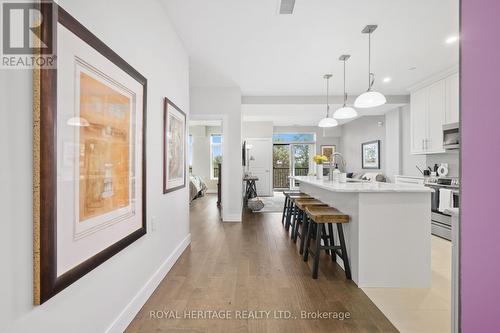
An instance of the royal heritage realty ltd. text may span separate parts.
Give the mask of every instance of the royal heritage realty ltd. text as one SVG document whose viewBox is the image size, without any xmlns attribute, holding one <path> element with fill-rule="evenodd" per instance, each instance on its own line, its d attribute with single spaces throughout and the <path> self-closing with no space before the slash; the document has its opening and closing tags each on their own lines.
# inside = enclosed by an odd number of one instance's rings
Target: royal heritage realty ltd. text
<svg viewBox="0 0 500 333">
<path fill-rule="evenodd" d="M 295 320 L 344 320 L 352 318 L 350 312 L 324 311 L 303 311 L 295 312 L 287 310 L 187 310 L 183 311 L 171 310 L 153 310 L 149 312 L 149 319 L 175 320 L 180 319 L 191 320 L 195 319 L 206 320 L 261 320 L 272 319 Z"/>
</svg>

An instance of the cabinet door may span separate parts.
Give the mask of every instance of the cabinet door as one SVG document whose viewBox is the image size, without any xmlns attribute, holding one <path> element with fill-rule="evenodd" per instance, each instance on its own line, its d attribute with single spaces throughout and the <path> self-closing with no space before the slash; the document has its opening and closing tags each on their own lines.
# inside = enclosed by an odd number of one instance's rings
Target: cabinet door
<svg viewBox="0 0 500 333">
<path fill-rule="evenodd" d="M 442 126 L 445 121 L 446 95 L 446 89 L 445 80 L 441 80 L 429 86 L 428 128 L 428 134 L 425 146 L 428 153 L 437 153 L 444 152 L 443 145 L 443 131 Z"/>
<path fill-rule="evenodd" d="M 458 73 L 446 78 L 446 106 L 445 123 L 454 123 L 459 122 L 459 77 Z"/>
<path fill-rule="evenodd" d="M 411 95 L 411 115 L 410 119 L 411 137 L 411 152 L 414 154 L 420 154 L 425 153 L 425 141 L 427 137 L 427 119 L 428 97 L 428 90 L 429 89 L 425 88 L 414 92 Z"/>
</svg>

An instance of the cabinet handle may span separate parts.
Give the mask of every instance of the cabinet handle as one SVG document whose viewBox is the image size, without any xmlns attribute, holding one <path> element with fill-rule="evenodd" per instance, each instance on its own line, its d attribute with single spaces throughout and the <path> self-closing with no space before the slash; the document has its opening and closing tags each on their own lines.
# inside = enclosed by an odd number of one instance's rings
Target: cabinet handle
<svg viewBox="0 0 500 333">
<path fill-rule="evenodd" d="M 424 141 L 426 140 L 422 139 L 422 150 L 425 150 L 424 145 Z"/>
</svg>

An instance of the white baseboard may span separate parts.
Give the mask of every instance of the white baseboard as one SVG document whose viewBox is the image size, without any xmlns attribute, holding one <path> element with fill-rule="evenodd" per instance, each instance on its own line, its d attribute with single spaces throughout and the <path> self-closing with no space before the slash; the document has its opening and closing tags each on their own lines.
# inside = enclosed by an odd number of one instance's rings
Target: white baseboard
<svg viewBox="0 0 500 333">
<path fill-rule="evenodd" d="M 111 324 L 105 332 L 108 333 L 123 333 L 125 330 L 132 321 L 160 283 L 170 270 L 180 256 L 191 242 L 191 234 L 188 234 L 185 239 L 181 242 L 170 256 L 165 260 L 154 274 L 150 278 L 133 298 L 129 303 Z"/>
<path fill-rule="evenodd" d="M 223 222 L 241 222 L 242 220 L 242 215 L 241 213 L 239 214 L 223 214 Z"/>
</svg>

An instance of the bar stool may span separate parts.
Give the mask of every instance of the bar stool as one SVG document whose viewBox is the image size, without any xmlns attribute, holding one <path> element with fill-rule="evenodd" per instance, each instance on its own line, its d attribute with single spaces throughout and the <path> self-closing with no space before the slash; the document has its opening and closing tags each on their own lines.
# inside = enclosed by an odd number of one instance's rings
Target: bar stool
<svg viewBox="0 0 500 333">
<path fill-rule="evenodd" d="M 288 203 L 290 199 L 289 196 L 291 194 L 296 194 L 301 193 L 297 190 L 287 190 L 282 192 L 285 197 L 284 206 L 283 205 L 282 221 L 282 225 L 284 225 L 285 221 L 285 219 L 288 207 Z"/>
<path fill-rule="evenodd" d="M 293 202 L 293 199 L 302 198 L 308 198 L 312 199 L 313 198 L 308 195 L 304 193 L 303 193 L 298 192 L 300 193 L 292 193 L 288 194 L 288 199 L 289 199 L 287 204 L 285 222 L 285 228 L 288 232 L 291 224 L 291 220 L 292 216 L 296 209 Z"/>
<path fill-rule="evenodd" d="M 305 214 L 309 220 L 303 259 L 307 263 L 309 252 L 311 252 L 314 258 L 312 272 L 313 279 L 317 279 L 318 275 L 320 252 L 321 250 L 326 249 L 332 250 L 331 260 L 335 262 L 335 255 L 337 255 L 343 260 L 345 273 L 347 279 L 351 279 L 351 274 L 342 225 L 349 222 L 350 218 L 349 216 L 332 207 L 320 207 L 310 206 L 305 208 Z M 332 230 L 331 225 L 336 223 L 340 245 L 335 245 L 333 237 L 333 233 L 330 232 L 330 241 L 331 245 L 321 245 L 322 234 L 323 234 L 326 228 L 320 226 L 324 226 L 325 224 L 329 226 L 329 231 Z M 315 239 L 316 245 L 313 252 L 310 248 L 310 242 L 313 237 L 313 229 L 316 228 Z"/>
<path fill-rule="evenodd" d="M 295 215 L 292 220 L 292 238 L 295 244 L 297 238 L 301 238 L 299 249 L 299 254 L 303 255 L 304 246 L 306 237 L 307 225 L 308 219 L 305 218 L 305 212 L 306 207 L 328 207 L 326 204 L 316 199 L 295 199 L 294 202 L 296 209 Z M 325 244 L 330 240 L 326 236 L 326 231 L 325 233 L 325 237 L 323 237 Z M 302 224 L 302 230 L 299 229 Z M 326 250 L 329 255 L 329 250 Z"/>
</svg>

